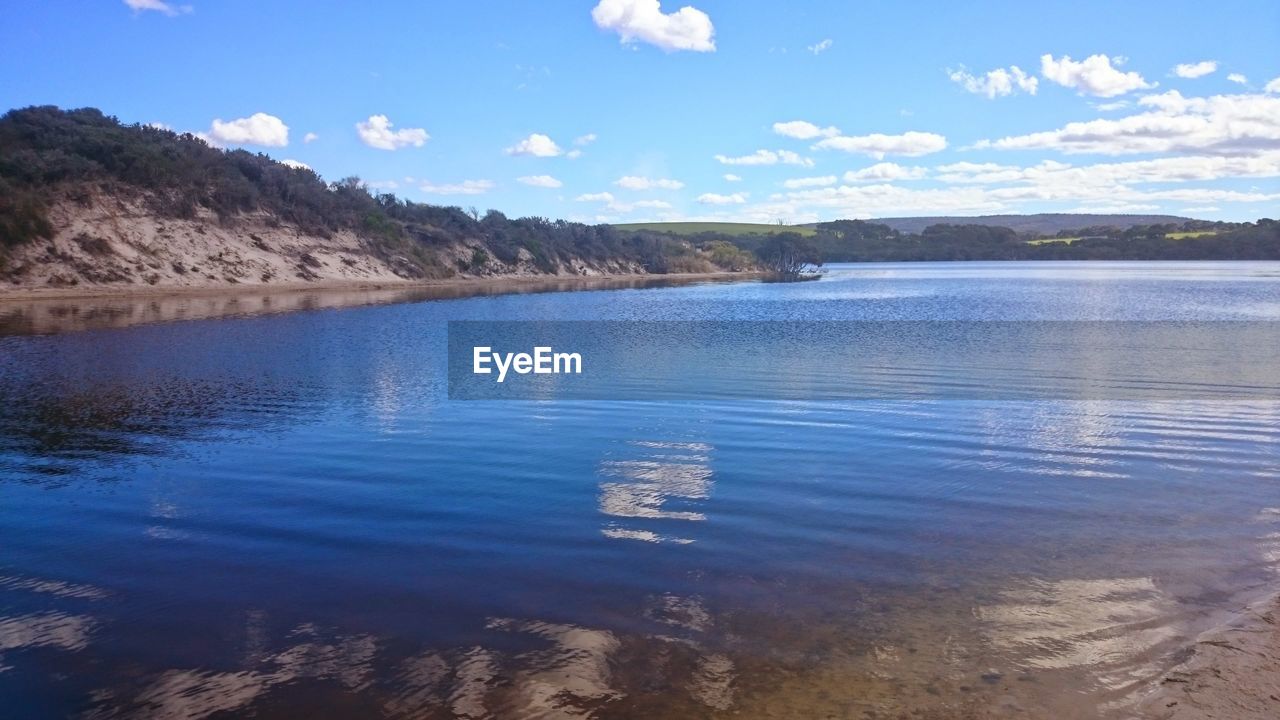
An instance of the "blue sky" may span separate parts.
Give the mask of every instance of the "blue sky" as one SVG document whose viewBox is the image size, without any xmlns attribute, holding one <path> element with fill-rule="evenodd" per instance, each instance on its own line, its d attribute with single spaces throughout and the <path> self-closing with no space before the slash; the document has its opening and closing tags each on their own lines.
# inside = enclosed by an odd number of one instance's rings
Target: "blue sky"
<svg viewBox="0 0 1280 720">
<path fill-rule="evenodd" d="M 1052 211 L 1163 212 L 1232 220 L 1280 216 L 1280 2 L 1041 3 L 763 2 L 748 0 L 690 0 L 692 6 L 653 0 L 295 3 L 266 0 L 48 0 L 40 3 L 7 3 L 0 11 L 0 106 L 95 106 L 128 122 L 155 123 L 305 164 L 331 181 L 353 174 L 408 199 L 588 221 L 708 219 L 799 222 L 843 217 Z"/>
</svg>

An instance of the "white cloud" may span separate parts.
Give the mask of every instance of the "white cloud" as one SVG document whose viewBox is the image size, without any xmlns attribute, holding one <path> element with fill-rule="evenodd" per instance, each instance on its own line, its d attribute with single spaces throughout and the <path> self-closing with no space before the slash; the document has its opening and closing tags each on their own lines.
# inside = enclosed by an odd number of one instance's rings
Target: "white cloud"
<svg viewBox="0 0 1280 720">
<path fill-rule="evenodd" d="M 259 112 L 249 117 L 228 121 L 217 119 L 213 120 L 210 131 L 197 135 L 214 145 L 255 145 L 281 147 L 288 145 L 288 128 L 278 117 Z"/>
<path fill-rule="evenodd" d="M 542 188 L 559 188 L 564 185 L 560 180 L 548 175 L 539 175 L 535 176 L 524 176 L 517 178 L 517 182 L 530 186 Z"/>
<path fill-rule="evenodd" d="M 465 180 L 459 183 L 443 184 L 435 184 L 428 181 L 420 185 L 419 189 L 424 193 L 438 195 L 474 195 L 483 194 L 494 188 L 495 184 L 488 180 Z"/>
<path fill-rule="evenodd" d="M 1134 153 L 1204 152 L 1211 151 L 1226 154 L 1247 154 L 1280 148 L 1280 98 L 1255 94 L 1221 95 L 1204 98 L 1186 98 L 1175 90 L 1163 94 L 1144 96 L 1137 102 L 1148 111 L 1117 119 L 1103 119 L 1069 123 L 1060 129 L 979 142 L 973 147 L 1012 150 L 1035 149 L 1055 149 L 1067 153 L 1129 154 Z"/>
<path fill-rule="evenodd" d="M 864 185 L 849 184 L 792 190 L 771 195 L 766 203 L 748 204 L 735 214 L 739 217 L 872 217 L 899 214 L 968 214 L 1010 212 L 1079 211 L 1086 210 L 1142 212 L 1159 208 L 1168 211 L 1180 206 L 1219 207 L 1224 203 L 1251 204 L 1280 201 L 1280 192 L 1256 189 L 1245 191 L 1196 186 L 1196 182 L 1249 177 L 1280 177 L 1280 150 L 1253 157 L 1165 157 L 1149 160 L 1079 166 L 1048 160 L 1029 167 L 966 162 L 938 166 L 929 173 L 945 186 L 914 189 L 887 182 Z M 1148 188 L 1148 183 L 1164 183 L 1164 187 Z"/>
<path fill-rule="evenodd" d="M 574 139 L 573 144 L 577 146 L 585 146 L 595 142 L 599 137 L 594 133 L 588 133 Z"/>
<path fill-rule="evenodd" d="M 908 167 L 889 162 L 882 162 L 857 171 L 849 171 L 844 174 L 843 180 L 848 183 L 872 180 L 879 181 L 912 180 L 924 178 L 929 172 L 925 167 Z"/>
<path fill-rule="evenodd" d="M 830 175 L 831 176 L 808 177 L 788 179 L 783 182 L 783 187 L 790 189 L 796 189 L 808 187 L 819 187 L 833 185 L 839 180 L 836 176 Z"/>
<path fill-rule="evenodd" d="M 1070 209 L 1066 212 L 1076 214 L 1126 214 L 1152 212 L 1160 210 L 1160 205 L 1151 203 L 1116 203 L 1112 204 L 1088 205 Z"/>
<path fill-rule="evenodd" d="M 1047 79 L 1063 86 L 1075 89 L 1080 93 L 1102 97 L 1114 97 L 1134 90 L 1153 88 L 1156 84 L 1148 83 L 1138 72 L 1123 72 L 1113 67 L 1113 59 L 1103 54 L 1095 54 L 1080 62 L 1073 61 L 1069 56 L 1064 55 L 1061 60 L 1055 60 L 1051 54 L 1046 54 L 1041 57 L 1041 74 Z M 1117 66 L 1123 64 L 1123 58 L 1116 57 L 1114 61 Z"/>
<path fill-rule="evenodd" d="M 1216 71 L 1218 67 L 1217 61 L 1208 60 L 1194 63 L 1185 63 L 1176 65 L 1172 71 L 1177 77 L 1191 79 L 1202 77 Z"/>
<path fill-rule="evenodd" d="M 573 199 L 577 202 L 585 202 L 602 203 L 607 210 L 616 213 L 628 213 L 638 208 L 657 209 L 668 209 L 672 207 L 670 203 L 660 200 L 644 200 L 631 203 L 617 201 L 611 192 L 602 192 L 582 194 Z"/>
<path fill-rule="evenodd" d="M 564 154 L 567 159 L 576 159 L 582 156 L 582 151 L 575 148 Z"/>
<path fill-rule="evenodd" d="M 1273 79 L 1266 84 L 1264 88 L 1264 92 L 1269 93 L 1280 93 L 1280 77 Z"/>
<path fill-rule="evenodd" d="M 1178 212 L 1185 213 L 1214 213 L 1221 212 L 1221 208 L 1214 206 L 1199 206 L 1197 207 L 1189 207 L 1183 208 Z"/>
<path fill-rule="evenodd" d="M 779 150 L 777 153 L 779 160 L 782 164 L 808 167 L 812 167 L 814 163 L 810 158 L 804 157 L 792 151 L 784 150 Z"/>
<path fill-rule="evenodd" d="M 986 194 L 993 198 L 1009 201 L 1058 201 L 1083 200 L 1096 203 L 1171 201 L 1180 203 L 1259 202 L 1280 199 L 1280 193 L 1245 192 L 1207 188 L 1192 188 L 1165 190 L 1142 190 L 1126 186 L 1104 187 L 1094 187 L 1055 185 L 1008 187 L 986 189 Z"/>
<path fill-rule="evenodd" d="M 696 198 L 697 202 L 702 204 L 717 205 L 742 204 L 746 202 L 747 198 L 747 194 L 743 193 L 724 194 L 710 193 L 704 193 Z"/>
<path fill-rule="evenodd" d="M 948 70 L 950 79 L 959 84 L 968 92 L 984 95 L 990 99 L 1013 94 L 1016 89 L 1034 96 L 1038 88 L 1038 79 L 1028 74 L 1015 65 L 1008 69 L 998 68 L 991 70 L 980 76 L 974 76 L 963 67 L 954 71 Z"/>
<path fill-rule="evenodd" d="M 309 132 L 304 135 L 303 141 L 305 145 L 315 141 L 319 139 L 319 135 L 313 132 Z"/>
<path fill-rule="evenodd" d="M 618 32 L 624 45 L 640 41 L 654 45 L 668 52 L 682 50 L 701 52 L 715 52 L 714 28 L 710 18 L 707 14 L 691 6 L 685 6 L 675 12 L 663 14 L 659 0 L 601 0 L 592 10 L 592 18 L 599 28 Z"/>
<path fill-rule="evenodd" d="M 173 127 L 167 124 L 160 122 L 156 121 L 154 122 L 149 122 L 145 124 L 147 128 L 148 127 L 153 128 L 158 130 L 173 131 Z"/>
<path fill-rule="evenodd" d="M 289 167 L 297 169 L 309 170 L 313 169 L 310 166 L 300 161 L 292 159 L 281 159 L 280 163 Z"/>
<path fill-rule="evenodd" d="M 964 214 L 1043 210 L 1045 203 L 1072 203 L 1080 208 L 1158 206 L 1164 203 L 1190 204 L 1255 203 L 1280 199 L 1280 193 L 1243 192 L 1200 188 L 1149 191 L 1126 187 L 1083 187 L 1066 185 L 983 188 L 974 186 L 959 186 L 924 189 L 911 189 L 891 184 L 853 186 L 847 185 L 789 192 L 772 196 L 770 205 L 746 208 L 753 213 L 792 217 L 823 211 L 823 216 L 870 217 L 898 214 Z M 1072 211 L 1069 205 L 1060 211 Z"/>
<path fill-rule="evenodd" d="M 356 128 L 359 136 L 363 143 L 370 147 L 386 150 L 395 150 L 406 146 L 421 147 L 431 138 L 423 128 L 406 128 L 398 130 L 392 130 L 393 124 L 386 115 L 377 114 L 369 117 L 366 121 L 358 122 Z"/>
<path fill-rule="evenodd" d="M 899 135 L 874 134 L 859 136 L 840 136 L 825 139 L 814 145 L 814 149 L 833 149 L 848 152 L 865 154 L 880 160 L 887 155 L 900 155 L 912 157 L 938 152 L 948 147 L 944 136 L 933 133 L 910 131 Z"/>
<path fill-rule="evenodd" d="M 364 182 L 365 186 L 371 189 L 382 190 L 395 190 L 400 186 L 395 180 L 385 180 L 383 181 L 368 181 Z M 406 178 L 406 181 L 411 182 L 412 178 Z"/>
<path fill-rule="evenodd" d="M 813 45 L 806 47 L 810 52 L 816 55 L 820 54 L 831 48 L 833 44 L 832 40 L 828 38 L 821 41 Z"/>
<path fill-rule="evenodd" d="M 951 188 L 920 190 L 909 189 L 889 184 L 853 186 L 847 185 L 787 193 L 775 199 L 785 202 L 791 209 L 790 215 L 798 214 L 803 208 L 824 208 L 842 217 L 866 217 L 883 216 L 898 213 L 923 214 L 955 214 L 985 212 L 996 212 L 1007 209 L 1007 204 L 979 188 Z"/>
<path fill-rule="evenodd" d="M 802 140 L 807 140 L 819 137 L 832 137 L 840 135 L 840 130 L 833 126 L 822 128 L 810 122 L 799 120 L 783 122 L 775 122 L 772 127 L 774 132 L 780 135 Z"/>
<path fill-rule="evenodd" d="M 723 179 L 728 182 L 741 182 L 743 178 L 733 173 L 728 173 L 723 175 Z"/>
<path fill-rule="evenodd" d="M 794 152 L 785 150 L 771 151 L 764 148 L 749 155 L 734 157 L 717 154 L 714 158 L 722 164 L 731 165 L 768 165 L 785 164 L 812 167 L 814 163 L 810 158 L 804 157 Z"/>
<path fill-rule="evenodd" d="M 563 151 L 548 135 L 533 133 L 513 146 L 508 148 L 504 152 L 509 155 L 514 155 L 540 157 L 553 157 L 561 155 Z"/>
<path fill-rule="evenodd" d="M 1045 160 L 1033 166 L 1024 167 L 991 163 L 956 163 L 936 167 L 935 178 L 943 182 L 961 184 L 994 184 L 1014 182 L 1025 182 L 1043 187 L 1098 188 L 1105 189 L 1140 183 L 1173 183 L 1249 177 L 1280 177 L 1280 150 L 1253 156 L 1201 156 L 1165 157 L 1146 160 L 1076 166 L 1051 160 Z"/>
<path fill-rule="evenodd" d="M 1123 109 L 1130 105 L 1129 101 L 1123 100 L 1095 104 L 1094 106 L 1098 111 L 1108 112 Z"/>
<path fill-rule="evenodd" d="M 677 190 L 684 187 L 684 183 L 676 180 L 668 179 L 651 179 L 646 177 L 632 176 L 625 176 L 614 182 L 615 184 L 625 189 L 632 190 L 641 190 L 658 189 Z"/>
<path fill-rule="evenodd" d="M 1240 73 L 1231 73 L 1227 75 L 1227 79 L 1232 82 L 1239 84 L 1245 84 L 1249 81 L 1246 76 Z"/>
<path fill-rule="evenodd" d="M 123 0 L 126 5 L 136 12 L 149 11 L 155 11 L 170 16 L 175 16 L 181 14 L 188 14 L 194 11 L 192 5 L 184 5 L 176 6 L 163 0 Z"/>
</svg>

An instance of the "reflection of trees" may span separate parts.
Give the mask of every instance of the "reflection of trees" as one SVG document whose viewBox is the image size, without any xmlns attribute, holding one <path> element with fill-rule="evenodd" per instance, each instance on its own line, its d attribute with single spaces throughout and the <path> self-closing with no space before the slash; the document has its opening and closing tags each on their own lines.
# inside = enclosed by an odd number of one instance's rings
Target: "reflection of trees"
<svg viewBox="0 0 1280 720">
<path fill-rule="evenodd" d="M 201 437 L 216 429 L 245 427 L 262 419 L 249 417 L 265 408 L 280 407 L 297 400 L 298 390 L 241 382 L 218 382 L 185 378 L 127 381 L 109 385 L 73 384 L 44 378 L 0 379 L 0 470 L 16 465 L 19 471 L 46 476 L 84 472 L 84 461 L 111 462 L 134 456 L 158 455 L 170 450 L 156 440 L 180 440 Z"/>
<path fill-rule="evenodd" d="M 504 278 L 412 287 L 325 288 L 296 290 L 238 288 L 234 291 L 204 293 L 188 289 L 161 296 L 85 298 L 50 298 L 0 301 L 0 336 L 46 334 L 92 329 L 119 328 L 160 322 L 263 315 L 290 312 L 502 295 L 562 292 L 578 290 L 635 289 L 669 287 L 711 280 L 694 277 L 667 277 L 657 275 L 637 277 Z M 741 280 L 729 277 L 725 281 Z"/>
</svg>

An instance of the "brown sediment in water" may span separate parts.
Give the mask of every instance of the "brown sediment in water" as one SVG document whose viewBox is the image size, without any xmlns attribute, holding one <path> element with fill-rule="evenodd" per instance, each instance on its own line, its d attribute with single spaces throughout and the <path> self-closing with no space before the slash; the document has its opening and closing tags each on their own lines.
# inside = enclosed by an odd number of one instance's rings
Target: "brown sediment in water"
<svg viewBox="0 0 1280 720">
<path fill-rule="evenodd" d="M 343 631 L 308 622 L 268 631 L 265 613 L 252 612 L 244 620 L 243 653 L 228 665 L 159 668 L 125 674 L 96 690 L 89 716 L 98 720 L 137 718 L 212 718 L 228 712 L 264 718 L 331 717 L 762 718 L 909 718 L 959 720 L 1140 718 L 1274 718 L 1279 631 L 1275 601 L 1197 639 L 1191 660 L 1162 675 L 1148 676 L 1142 687 L 1167 679 L 1140 704 L 1108 702 L 1088 680 L 1094 667 L 1050 668 L 992 646 L 990 631 L 945 587 L 930 592 L 891 596 L 855 592 L 845 596 L 845 611 L 815 616 L 784 605 L 760 612 L 718 613 L 698 596 L 648 596 L 641 614 L 649 632 L 631 632 L 538 619 L 488 618 L 475 644 L 412 648 L 360 630 Z M 9 632 L 0 632 L 0 649 L 38 646 L 80 651 L 92 643 L 96 619 L 46 614 L 11 618 Z M 1098 619 L 1075 625 L 1059 649 L 1066 659 L 1107 632 Z M 1046 605 L 1042 619 L 1045 629 L 1070 619 L 1071 613 Z M 10 584 L 64 590 L 64 585 L 16 577 Z M 1091 659 L 1106 666 L 1106 654 L 1089 652 Z M 1127 665 L 1127 653 L 1113 659 Z"/>
<path fill-rule="evenodd" d="M 0 289 L 0 334 L 44 334 L 89 329 L 126 327 L 145 323 L 254 315 L 491 295 L 676 286 L 695 283 L 757 280 L 759 274 L 719 272 L 658 275 L 573 276 L 521 277 L 391 282 L 339 281 L 261 286 L 237 286 L 217 285 L 188 287 L 114 286 L 23 289 Z"/>
</svg>

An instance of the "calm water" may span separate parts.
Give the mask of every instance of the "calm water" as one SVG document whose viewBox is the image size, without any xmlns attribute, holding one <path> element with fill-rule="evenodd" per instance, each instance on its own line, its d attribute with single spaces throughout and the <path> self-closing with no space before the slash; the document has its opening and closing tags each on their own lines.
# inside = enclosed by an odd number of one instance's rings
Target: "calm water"
<svg viewBox="0 0 1280 720">
<path fill-rule="evenodd" d="M 446 399 L 446 320 L 1280 320 L 1280 263 L 966 264 L 833 266 L 823 281 L 791 285 L 753 283 L 472 298 L 0 338 L 0 716 L 25 718 L 388 717 L 864 717 L 868 711 L 954 718 L 983 713 L 1084 718 L 1123 706 L 1201 630 L 1273 585 L 1280 557 L 1280 404 L 1270 400 L 1082 400 L 471 402 Z"/>
</svg>

